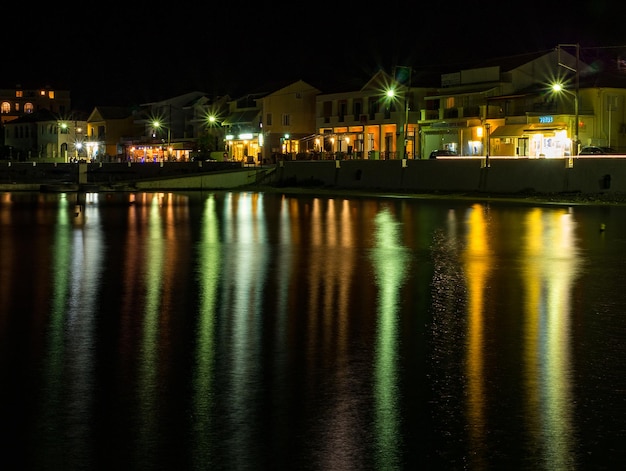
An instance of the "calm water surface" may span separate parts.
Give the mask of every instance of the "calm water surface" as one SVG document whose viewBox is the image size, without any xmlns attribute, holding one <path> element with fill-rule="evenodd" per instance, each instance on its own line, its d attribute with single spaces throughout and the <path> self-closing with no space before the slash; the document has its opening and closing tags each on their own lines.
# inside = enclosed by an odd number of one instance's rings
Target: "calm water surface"
<svg viewBox="0 0 626 471">
<path fill-rule="evenodd" d="M 626 207 L 616 206 L 523 205 L 511 203 L 407 198 L 303 196 L 226 191 L 211 193 L 64 194 L 0 193 L 0 411 L 5 435 L 0 463 L 3 469 L 38 470 L 262 470 L 528 469 L 533 470 L 616 469 L 626 465 Z"/>
</svg>

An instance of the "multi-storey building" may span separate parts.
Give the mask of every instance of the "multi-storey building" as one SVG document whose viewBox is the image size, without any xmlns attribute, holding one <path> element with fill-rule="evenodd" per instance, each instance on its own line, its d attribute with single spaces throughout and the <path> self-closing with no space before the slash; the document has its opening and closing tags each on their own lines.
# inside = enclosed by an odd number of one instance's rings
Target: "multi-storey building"
<svg viewBox="0 0 626 471">
<path fill-rule="evenodd" d="M 78 126 L 70 127 L 67 123 L 75 123 L 85 119 L 71 112 L 70 91 L 46 86 L 39 88 L 30 88 L 17 85 L 12 88 L 0 88 L 0 136 L 0 142 L 3 146 L 0 154 L 3 158 L 42 156 L 58 158 L 68 153 L 68 147 L 64 140 L 68 133 L 75 132 Z M 5 125 L 16 120 L 20 120 L 10 127 Z"/>
<path fill-rule="evenodd" d="M 315 134 L 315 127 L 316 97 L 321 92 L 306 82 L 300 80 L 280 88 L 256 100 L 262 114 L 261 127 L 261 133 L 262 141 L 260 147 L 265 161 L 275 161 L 278 155 L 283 155 L 293 158 L 300 154 L 310 152 L 313 148 L 313 138 Z"/>
<path fill-rule="evenodd" d="M 375 158 L 428 158 L 432 151 L 445 149 L 462 156 L 562 157 L 576 154 L 580 145 L 610 146 L 626 153 L 626 74 L 612 74 L 606 69 L 600 73 L 579 59 L 578 55 L 562 48 L 550 51 L 496 60 L 476 68 L 441 74 L 439 86 L 402 86 L 397 79 L 379 71 L 360 91 L 318 95 L 316 108 L 317 124 L 316 139 L 322 149 L 334 157 Z M 401 89 L 406 99 L 398 101 L 388 101 L 386 92 L 393 87 Z M 566 87 L 560 94 L 552 88 L 558 81 Z M 578 146 L 571 144 L 578 138 Z"/>
<path fill-rule="evenodd" d="M 75 115 L 66 119 L 61 119 L 55 114 L 46 109 L 42 109 L 31 114 L 27 114 L 7 122 L 3 125 L 6 154 L 6 158 L 18 160 L 44 159 L 62 162 L 66 162 L 85 157 L 87 151 L 86 142 L 87 122 L 84 116 Z"/>
<path fill-rule="evenodd" d="M 563 157 L 577 154 L 580 146 L 595 144 L 625 149 L 623 122 L 618 117 L 623 116 L 626 97 L 626 77 L 613 77 L 607 70 L 598 73 L 579 59 L 578 50 L 574 55 L 560 47 L 551 51 L 499 60 L 483 67 L 441 75 L 441 87 L 432 95 L 426 96 L 419 123 L 421 138 L 422 157 L 437 149 L 449 149 L 463 156 L 484 155 L 530 157 Z M 559 93 L 552 87 L 558 82 L 566 88 Z M 607 116 L 612 109 L 613 123 Z"/>
<path fill-rule="evenodd" d="M 360 90 L 356 91 L 318 95 L 316 106 L 316 149 L 322 153 L 322 158 L 359 158 L 369 159 L 418 158 L 418 131 L 417 120 L 419 113 L 419 106 L 430 89 L 426 87 L 415 87 L 410 85 L 410 78 L 405 81 L 399 80 L 397 73 L 392 76 L 383 71 L 378 71 Z"/>
<path fill-rule="evenodd" d="M 32 114 L 38 111 L 47 110 L 57 116 L 62 118 L 66 118 L 70 115 L 71 107 L 70 92 L 67 90 L 60 90 L 47 86 L 39 88 L 26 88 L 16 84 L 15 88 L 0 88 L 0 123 L 2 124 L 27 114 Z"/>
<path fill-rule="evenodd" d="M 441 74 L 438 84 L 424 83 L 423 75 L 410 67 L 396 67 L 392 74 L 380 70 L 359 90 L 324 93 L 302 80 L 276 87 L 274 91 L 251 94 L 232 100 L 228 96 L 212 99 L 202 92 L 194 92 L 143 105 L 138 110 L 96 107 L 87 121 L 84 137 L 80 121 L 63 117 L 63 111 L 69 108 L 69 94 L 61 101 L 58 92 L 21 93 L 24 102 L 4 99 L 0 103 L 3 122 L 16 118 L 17 109 L 28 110 L 10 127 L 5 125 L 4 136 L 22 155 L 71 158 L 85 149 L 86 158 L 109 157 L 128 160 L 156 161 L 216 157 L 246 162 L 275 161 L 279 158 L 425 159 L 435 150 L 451 151 L 460 156 L 563 157 L 577 154 L 579 146 L 594 145 L 614 148 L 626 154 L 626 74 L 604 67 L 600 72 L 579 59 L 579 45 L 568 45 L 553 50 L 501 59 L 475 67 Z M 551 86 L 559 81 L 565 88 L 558 94 Z M 2 92 L 14 98 L 20 89 Z"/>
</svg>

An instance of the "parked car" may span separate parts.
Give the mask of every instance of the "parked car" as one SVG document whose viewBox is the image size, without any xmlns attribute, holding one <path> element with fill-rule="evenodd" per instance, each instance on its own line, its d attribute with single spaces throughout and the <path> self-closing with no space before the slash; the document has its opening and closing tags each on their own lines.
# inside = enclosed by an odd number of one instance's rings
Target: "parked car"
<svg viewBox="0 0 626 471">
<path fill-rule="evenodd" d="M 580 155 L 596 155 L 617 154 L 617 151 L 610 147 L 596 146 L 583 146 L 579 154 Z"/>
<path fill-rule="evenodd" d="M 435 150 L 431 152 L 429 158 L 431 159 L 435 159 L 440 156 L 455 156 L 459 155 L 455 152 L 447 149 L 438 149 L 440 150 Z"/>
</svg>

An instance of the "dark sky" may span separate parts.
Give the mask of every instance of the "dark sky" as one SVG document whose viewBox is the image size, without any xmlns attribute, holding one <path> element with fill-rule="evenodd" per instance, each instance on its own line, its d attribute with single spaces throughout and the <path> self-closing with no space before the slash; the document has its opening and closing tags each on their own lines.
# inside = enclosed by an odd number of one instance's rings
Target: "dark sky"
<svg viewBox="0 0 626 471">
<path fill-rule="evenodd" d="M 618 24 L 619 12 L 609 10 L 609 0 L 536 7 L 531 4 L 490 3 L 462 11 L 454 4 L 443 2 L 420 9 L 418 2 L 388 1 L 374 8 L 363 3 L 322 2 L 309 5 L 236 4 L 197 7 L 209 4 L 179 2 L 168 5 L 143 3 L 142 9 L 128 10 L 124 4 L 109 4 L 100 11 L 81 12 L 67 5 L 58 10 L 23 11 L 23 22 L 14 17 L 3 23 L 2 66 L 0 81 L 4 85 L 69 87 L 74 107 L 88 111 L 97 105 L 124 105 L 145 103 L 192 91 L 202 91 L 211 94 L 236 96 L 275 89 L 273 85 L 303 79 L 325 92 L 358 89 L 381 67 L 390 72 L 393 65 L 408 65 L 421 72 L 478 65 L 483 60 L 551 49 L 560 44 L 580 43 L 581 47 L 611 50 L 626 43 L 626 35 Z"/>
</svg>

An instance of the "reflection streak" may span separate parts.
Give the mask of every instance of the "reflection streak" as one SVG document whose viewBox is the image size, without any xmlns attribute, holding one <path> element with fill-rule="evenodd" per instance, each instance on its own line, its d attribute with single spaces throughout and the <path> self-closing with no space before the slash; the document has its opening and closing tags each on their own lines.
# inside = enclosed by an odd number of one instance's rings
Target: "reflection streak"
<svg viewBox="0 0 626 471">
<path fill-rule="evenodd" d="M 143 333 L 139 371 L 138 397 L 140 414 L 139 433 L 140 446 L 136 449 L 139 454 L 136 459 L 140 463 L 150 463 L 157 454 L 156 439 L 158 428 L 156 413 L 157 407 L 158 386 L 159 316 L 161 304 L 162 283 L 164 267 L 164 247 L 162 221 L 160 210 L 160 197 L 156 196 L 150 202 L 147 225 L 148 225 L 146 267 L 143 283 L 146 289 L 143 328 Z"/>
<path fill-rule="evenodd" d="M 402 303 L 401 296 L 405 273 L 409 258 L 407 251 L 401 244 L 401 234 L 399 228 L 399 223 L 395 221 L 389 211 L 383 209 L 375 218 L 374 246 L 372 255 L 376 284 L 379 290 L 378 301 L 378 325 L 376 342 L 374 375 L 375 381 L 375 425 L 377 444 L 376 469 L 395 469 L 399 466 L 400 440 L 399 390 L 398 353 L 398 310 Z"/>
<path fill-rule="evenodd" d="M 197 338 L 196 365 L 194 375 L 194 430 L 193 438 L 195 442 L 194 469 L 201 469 L 211 464 L 211 458 L 209 448 L 211 440 L 212 408 L 214 392 L 215 332 L 215 316 L 221 264 L 219 234 L 219 223 L 216 215 L 215 198 L 212 196 L 206 199 L 201 222 L 201 235 L 197 250 L 199 260 L 198 264 L 199 292 L 200 305 L 199 310 L 199 323 L 197 331 Z"/>
<path fill-rule="evenodd" d="M 485 419 L 486 401 L 485 395 L 484 336 L 484 328 L 485 290 L 492 260 L 489 248 L 488 223 L 485 214 L 487 209 L 481 205 L 477 204 L 472 206 L 467 216 L 468 231 L 467 238 L 467 245 L 463 255 L 464 266 L 468 291 L 468 306 L 467 375 L 469 431 L 470 449 L 474 451 L 473 460 L 475 465 L 481 467 L 486 459 L 484 446 L 487 432 Z"/>
<path fill-rule="evenodd" d="M 580 262 L 575 244 L 575 227 L 572 214 L 565 210 L 544 212 L 540 208 L 528 213 L 526 221 L 527 234 L 523 257 L 523 272 L 528 295 L 526 328 L 527 332 L 525 353 L 527 396 L 531 431 L 537 435 L 532 441 L 543 445 L 540 451 L 544 457 L 545 469 L 570 469 L 575 461 L 573 453 L 572 407 L 570 341 L 570 292 L 579 268 Z"/>
<path fill-rule="evenodd" d="M 43 413 L 49 421 L 53 415 L 59 420 L 58 429 L 64 431 L 62 448 L 57 444 L 58 437 L 52 437 L 57 445 L 53 445 L 46 451 L 55 457 L 48 463 L 61 462 L 70 467 L 81 467 L 87 458 L 90 448 L 95 445 L 89 442 L 94 394 L 94 363 L 93 352 L 95 321 L 99 303 L 98 297 L 102 266 L 103 241 L 97 207 L 88 207 L 85 213 L 74 213 L 69 209 L 75 207 L 64 198 L 59 206 L 59 213 L 54 242 L 55 246 L 51 277 L 54 286 L 46 362 L 46 404 Z M 75 380 L 66 381 L 66 375 Z M 63 410 L 62 403 L 70 406 Z"/>
</svg>

